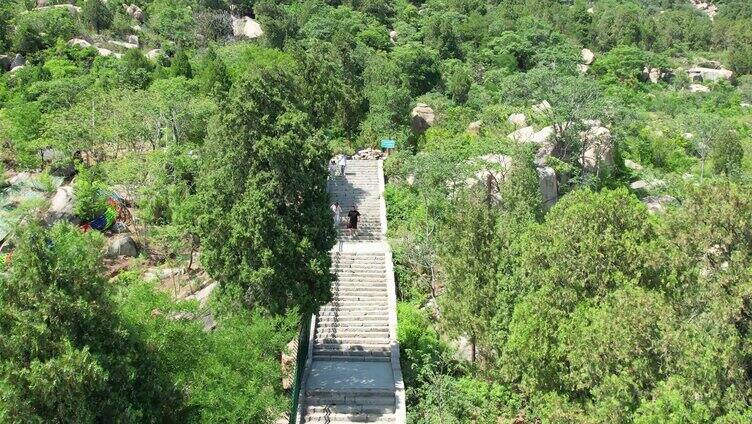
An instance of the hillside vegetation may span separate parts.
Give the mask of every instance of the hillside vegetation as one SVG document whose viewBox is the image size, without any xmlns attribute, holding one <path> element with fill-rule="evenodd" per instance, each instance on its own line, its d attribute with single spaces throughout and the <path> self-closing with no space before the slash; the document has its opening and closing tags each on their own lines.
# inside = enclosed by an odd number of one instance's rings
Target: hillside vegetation
<svg viewBox="0 0 752 424">
<path fill-rule="evenodd" d="M 328 159 L 395 140 L 396 148 L 385 161 L 387 208 L 399 295 L 399 328 L 409 423 L 707 423 L 752 422 L 752 4 L 747 0 L 401 0 L 138 0 L 124 4 L 111 0 L 5 0 L 0 3 L 0 154 L 3 164 L 0 222 L 3 266 L 0 276 L 0 422 L 273 422 L 290 410 L 290 341 L 296 338 L 300 320 L 331 299 L 330 249 L 335 243 L 326 189 Z"/>
</svg>

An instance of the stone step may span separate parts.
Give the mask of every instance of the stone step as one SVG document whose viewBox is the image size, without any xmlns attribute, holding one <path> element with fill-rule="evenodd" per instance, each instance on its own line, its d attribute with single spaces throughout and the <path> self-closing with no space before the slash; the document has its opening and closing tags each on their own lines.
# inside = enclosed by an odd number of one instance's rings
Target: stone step
<svg viewBox="0 0 752 424">
<path fill-rule="evenodd" d="M 348 311 L 352 310 L 357 311 L 387 311 L 387 309 L 384 305 L 371 303 L 366 304 L 358 302 L 351 302 L 347 304 L 329 304 L 325 305 L 320 308 L 320 312 L 325 312 L 334 310 L 341 311 Z"/>
<path fill-rule="evenodd" d="M 353 305 L 381 307 L 386 308 L 388 304 L 388 300 L 385 298 L 356 298 L 354 299 L 339 299 L 331 301 L 323 306 L 329 307 L 344 306 L 348 306 Z"/>
<path fill-rule="evenodd" d="M 339 356 L 333 356 L 320 353 L 314 355 L 317 361 L 335 361 L 339 362 L 343 361 L 352 362 L 390 362 L 390 356 L 375 356 L 367 357 L 345 356 L 337 355 Z"/>
<path fill-rule="evenodd" d="M 380 424 L 387 423 L 395 423 L 395 418 L 393 414 L 371 413 L 345 413 L 321 412 L 316 413 L 307 414 L 305 420 L 306 423 L 348 424 L 351 423 L 376 423 Z"/>
<path fill-rule="evenodd" d="M 344 344 L 355 345 L 365 344 L 368 345 L 379 345 L 388 346 L 390 342 L 388 337 L 375 337 L 343 336 L 338 335 L 334 336 L 328 335 L 317 335 L 313 342 L 316 344 L 335 344 L 340 345 Z"/>
<path fill-rule="evenodd" d="M 347 302 L 372 301 L 376 301 L 387 300 L 386 294 L 382 293 L 336 293 L 336 291 L 333 295 L 332 302 Z"/>
<path fill-rule="evenodd" d="M 320 413 L 325 412 L 345 414 L 371 413 L 382 414 L 390 414 L 395 412 L 395 408 L 394 405 L 338 405 L 326 405 L 306 406 L 306 413 L 310 414 L 313 413 Z"/>
<path fill-rule="evenodd" d="M 387 357 L 391 356 L 391 349 L 389 345 L 374 345 L 358 344 L 354 345 L 340 344 L 322 344 L 314 343 L 313 348 L 314 355 L 338 356 L 361 357 L 378 357 L 383 356 Z"/>
<path fill-rule="evenodd" d="M 372 327 L 376 326 L 389 325 L 389 318 L 388 314 L 376 315 L 343 314 L 337 315 L 330 314 L 326 315 L 320 314 L 322 315 L 317 315 L 317 321 L 325 325 L 328 324 L 333 324 L 355 328 L 363 326 Z"/>
<path fill-rule="evenodd" d="M 354 261 L 347 263 L 339 262 L 335 264 L 333 260 L 333 266 L 330 268 L 334 269 L 335 268 L 339 270 L 364 270 L 362 271 L 380 270 L 382 271 L 386 269 L 386 265 L 383 260 L 379 260 L 381 261 L 367 262 Z"/>
<path fill-rule="evenodd" d="M 336 270 L 338 278 L 347 278 L 351 279 L 356 278 L 382 278 L 386 277 L 386 270 L 359 270 L 348 268 Z"/>
<path fill-rule="evenodd" d="M 316 337 L 320 339 L 339 339 L 344 342 L 347 339 L 352 339 L 361 338 L 364 340 L 379 339 L 388 344 L 389 342 L 389 337 L 388 332 L 384 331 L 326 331 L 322 332 L 317 330 Z"/>
<path fill-rule="evenodd" d="M 354 331 L 360 328 L 382 328 L 388 325 L 389 322 L 388 317 L 360 317 L 362 318 L 353 317 L 318 316 L 317 319 L 317 325 L 321 326 L 323 331 L 323 329 L 331 329 L 335 330 L 340 329 L 344 329 L 348 331 Z"/>
<path fill-rule="evenodd" d="M 319 311 L 318 317 L 322 318 L 331 317 L 338 317 L 342 319 L 355 318 L 359 318 L 382 317 L 388 320 L 388 313 L 382 309 L 378 310 L 339 310 Z"/>
<path fill-rule="evenodd" d="M 310 388 L 305 390 L 306 399 L 314 399 L 320 401 L 334 401 L 329 404 L 345 405 L 354 404 L 346 401 L 352 402 L 360 400 L 364 401 L 363 404 L 380 405 L 388 405 L 394 402 L 394 394 L 392 389 L 378 388 L 338 389 Z"/>
</svg>

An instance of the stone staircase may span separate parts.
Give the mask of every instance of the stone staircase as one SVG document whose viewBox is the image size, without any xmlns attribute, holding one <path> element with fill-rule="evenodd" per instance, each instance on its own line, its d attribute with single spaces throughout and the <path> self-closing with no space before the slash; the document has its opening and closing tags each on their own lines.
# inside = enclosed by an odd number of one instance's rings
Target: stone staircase
<svg viewBox="0 0 752 424">
<path fill-rule="evenodd" d="M 339 201 L 343 211 L 343 221 L 338 229 L 338 243 L 332 251 L 332 272 L 338 276 L 332 286 L 333 298 L 330 303 L 322 307 L 316 317 L 312 336 L 311 361 L 306 372 L 304 391 L 301 395 L 300 423 L 404 423 L 404 391 L 399 363 L 399 350 L 396 340 L 396 317 L 391 253 L 384 239 L 385 222 L 381 165 L 378 161 L 350 161 L 344 175 L 331 178 L 328 188 L 332 202 Z M 350 236 L 346 229 L 347 213 L 354 203 L 361 214 L 358 231 Z"/>
</svg>

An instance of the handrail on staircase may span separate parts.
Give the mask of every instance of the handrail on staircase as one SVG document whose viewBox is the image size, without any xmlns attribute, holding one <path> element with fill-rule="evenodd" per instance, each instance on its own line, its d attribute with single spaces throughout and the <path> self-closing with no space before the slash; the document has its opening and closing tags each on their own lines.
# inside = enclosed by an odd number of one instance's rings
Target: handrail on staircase
<svg viewBox="0 0 752 424">
<path fill-rule="evenodd" d="M 312 313 L 302 314 L 300 325 L 300 331 L 298 337 L 298 346 L 295 367 L 295 373 L 292 387 L 291 400 L 291 407 L 289 424 L 297 424 L 298 410 L 301 388 L 308 358 L 309 346 L 309 334 L 311 326 Z"/>
</svg>

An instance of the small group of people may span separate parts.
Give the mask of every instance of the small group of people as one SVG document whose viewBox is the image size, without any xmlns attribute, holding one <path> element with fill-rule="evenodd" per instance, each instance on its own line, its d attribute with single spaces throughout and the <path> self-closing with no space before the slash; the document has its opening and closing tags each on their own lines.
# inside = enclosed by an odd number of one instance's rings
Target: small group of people
<svg viewBox="0 0 752 424">
<path fill-rule="evenodd" d="M 352 235 L 357 232 L 358 221 L 361 214 L 357 209 L 356 205 L 352 205 L 351 209 L 347 215 L 348 220 L 347 227 L 347 234 Z M 341 216 L 342 210 L 339 202 L 336 202 L 330 206 L 332 211 L 334 220 L 335 228 L 338 228 L 341 222 Z"/>
<path fill-rule="evenodd" d="M 340 155 L 339 159 L 332 158 L 329 163 L 328 169 L 330 177 L 335 177 L 333 176 L 340 175 L 344 177 L 347 163 L 347 157 L 344 155 Z M 339 171 L 339 174 L 336 173 Z"/>
</svg>

